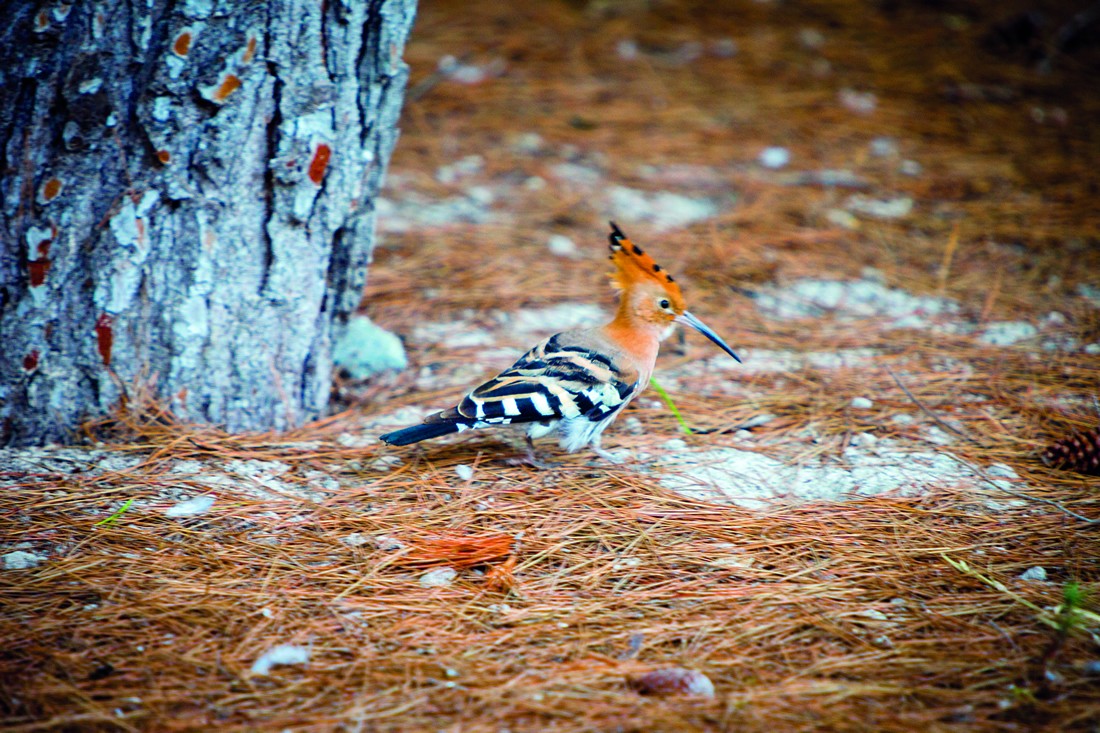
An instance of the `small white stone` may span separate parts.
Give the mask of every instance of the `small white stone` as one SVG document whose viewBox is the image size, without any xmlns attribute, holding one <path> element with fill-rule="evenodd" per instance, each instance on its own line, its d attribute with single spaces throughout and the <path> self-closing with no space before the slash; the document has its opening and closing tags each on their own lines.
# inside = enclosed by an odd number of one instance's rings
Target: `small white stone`
<svg viewBox="0 0 1100 733">
<path fill-rule="evenodd" d="M 466 481 L 471 480 L 474 474 L 474 470 L 471 466 L 464 464 L 460 464 L 455 467 L 455 473 L 461 480 Z"/>
<path fill-rule="evenodd" d="M 252 674 L 263 676 L 269 674 L 272 667 L 280 665 L 303 664 L 309 662 L 309 650 L 300 646 L 286 644 L 274 647 L 263 654 L 255 661 L 251 668 Z"/>
<path fill-rule="evenodd" d="M 869 114 L 875 111 L 877 104 L 877 98 L 873 93 L 867 92 L 860 92 L 850 89 L 843 89 L 838 94 L 838 98 L 842 106 L 853 112 L 860 114 Z"/>
<path fill-rule="evenodd" d="M 884 136 L 880 136 L 872 140 L 870 144 L 870 154 L 876 157 L 893 157 L 898 155 L 899 150 L 897 141 L 893 138 Z"/>
<path fill-rule="evenodd" d="M 850 406 L 855 409 L 871 409 L 873 406 L 873 401 L 865 397 L 855 397 L 850 401 Z"/>
<path fill-rule="evenodd" d="M 855 230 L 859 229 L 861 225 L 859 219 L 852 214 L 841 209 L 832 208 L 826 211 L 825 218 L 830 224 L 849 230 Z"/>
<path fill-rule="evenodd" d="M 855 615 L 879 621 L 887 621 L 888 619 L 887 615 L 876 609 L 866 609 L 859 612 Z"/>
<path fill-rule="evenodd" d="M 356 532 L 341 538 L 340 542 L 350 547 L 357 547 L 368 543 L 370 540 L 361 534 Z"/>
<path fill-rule="evenodd" d="M 742 429 L 735 432 L 734 435 L 735 439 L 745 441 L 750 440 L 754 435 L 748 430 Z"/>
<path fill-rule="evenodd" d="M 673 451 L 681 451 L 687 449 L 687 444 L 684 440 L 676 438 L 678 439 L 671 439 L 662 444 L 662 449 Z"/>
<path fill-rule="evenodd" d="M 1100 342 L 1088 344 L 1083 347 L 1083 351 L 1088 354 L 1100 354 Z"/>
<path fill-rule="evenodd" d="M 194 516 L 204 514 L 212 507 L 215 502 L 214 496 L 204 495 L 177 504 L 169 508 L 165 511 L 165 515 L 169 517 L 179 517 Z"/>
<path fill-rule="evenodd" d="M 860 194 L 855 194 L 848 199 L 845 205 L 849 211 L 876 219 L 889 220 L 907 217 L 911 212 L 914 205 L 914 200 L 906 196 L 882 200 L 876 199 Z"/>
<path fill-rule="evenodd" d="M 771 413 L 764 413 L 750 418 L 741 424 L 741 429 L 749 429 L 763 426 L 777 419 L 777 416 Z"/>
<path fill-rule="evenodd" d="M 486 207 L 492 203 L 495 199 L 496 195 L 490 187 L 482 185 L 469 186 L 466 192 L 467 198 L 476 204 L 482 207 Z"/>
<path fill-rule="evenodd" d="M 578 254 L 578 248 L 574 241 L 568 237 L 558 234 L 550 235 L 547 245 L 550 252 L 556 256 L 573 258 Z"/>
<path fill-rule="evenodd" d="M 336 337 L 333 352 L 333 360 L 335 364 L 347 371 L 353 379 L 363 379 L 386 370 L 404 370 L 407 366 L 407 359 L 403 345 L 396 335 L 376 325 L 366 316 L 357 315 L 351 318 L 344 329 Z"/>
<path fill-rule="evenodd" d="M 543 145 L 543 138 L 537 133 L 531 132 L 516 134 L 511 140 L 511 147 L 514 152 L 531 155 L 538 152 Z"/>
<path fill-rule="evenodd" d="M 403 463 L 402 459 L 396 456 L 385 455 L 387 456 L 381 456 L 373 461 L 371 464 L 371 469 L 378 471 L 388 471 Z"/>
<path fill-rule="evenodd" d="M 616 44 L 616 53 L 622 60 L 631 61 L 636 59 L 639 54 L 639 49 L 636 41 L 632 39 L 621 39 Z"/>
<path fill-rule="evenodd" d="M 1040 566 L 1036 566 L 1030 568 L 1022 573 L 1019 577 L 1019 579 L 1027 581 L 1038 581 L 1042 582 L 1047 580 L 1047 573 L 1044 567 Z"/>
<path fill-rule="evenodd" d="M 809 50 L 818 50 L 824 46 L 826 39 L 823 33 L 815 28 L 805 27 L 799 31 L 799 41 L 802 46 Z"/>
<path fill-rule="evenodd" d="M 916 177 L 921 175 L 923 171 L 923 167 L 918 162 L 908 159 L 902 161 L 899 166 L 899 170 L 901 174 L 911 177 Z"/>
<path fill-rule="evenodd" d="M 783 147 L 775 146 L 764 148 L 758 157 L 758 162 L 766 168 L 773 169 L 778 169 L 787 165 L 790 161 L 790 154 L 789 150 Z"/>
<path fill-rule="evenodd" d="M 876 444 L 878 440 L 874 434 L 867 432 L 859 433 L 852 437 L 849 444 L 859 447 L 872 447 Z"/>
<path fill-rule="evenodd" d="M 389 535 L 381 534 L 374 537 L 369 541 L 377 548 L 384 551 L 396 551 L 404 548 L 406 546 L 399 540 Z"/>
<path fill-rule="evenodd" d="M 27 569 L 35 567 L 41 563 L 45 558 L 33 553 L 17 550 L 3 555 L 3 563 L 5 569 Z"/>
<path fill-rule="evenodd" d="M 739 49 L 737 43 L 731 38 L 721 38 L 713 41 L 710 45 L 710 53 L 719 58 L 731 58 L 737 55 Z"/>
<path fill-rule="evenodd" d="M 429 571 L 423 574 L 419 579 L 419 583 L 423 588 L 442 587 L 450 585 L 457 576 L 457 572 L 454 568 L 448 567 L 441 567 Z"/>
</svg>

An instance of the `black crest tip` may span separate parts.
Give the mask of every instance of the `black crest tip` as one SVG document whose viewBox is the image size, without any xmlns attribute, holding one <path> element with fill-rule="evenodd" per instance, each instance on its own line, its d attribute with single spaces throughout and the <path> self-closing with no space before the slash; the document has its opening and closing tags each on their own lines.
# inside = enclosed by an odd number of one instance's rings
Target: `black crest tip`
<svg viewBox="0 0 1100 733">
<path fill-rule="evenodd" d="M 621 241 L 627 239 L 625 235 L 617 225 L 612 221 L 609 222 L 612 231 L 609 236 L 610 248 L 614 251 L 620 250 L 622 246 Z"/>
</svg>

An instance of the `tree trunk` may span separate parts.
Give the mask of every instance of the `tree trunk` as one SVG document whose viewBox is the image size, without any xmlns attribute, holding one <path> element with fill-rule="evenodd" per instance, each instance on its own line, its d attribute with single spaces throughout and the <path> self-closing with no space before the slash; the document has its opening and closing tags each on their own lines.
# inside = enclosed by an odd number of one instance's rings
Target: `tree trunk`
<svg viewBox="0 0 1100 733">
<path fill-rule="evenodd" d="M 66 439 L 80 422 L 109 410 L 128 386 L 145 384 L 182 419 L 222 424 L 230 430 L 283 429 L 322 414 L 330 392 L 333 338 L 359 303 L 374 238 L 374 200 L 397 135 L 397 121 L 408 72 L 400 57 L 415 13 L 415 0 L 117 0 L 38 2 L 20 0 L 9 5 L 0 32 L 0 443 L 33 444 Z"/>
</svg>

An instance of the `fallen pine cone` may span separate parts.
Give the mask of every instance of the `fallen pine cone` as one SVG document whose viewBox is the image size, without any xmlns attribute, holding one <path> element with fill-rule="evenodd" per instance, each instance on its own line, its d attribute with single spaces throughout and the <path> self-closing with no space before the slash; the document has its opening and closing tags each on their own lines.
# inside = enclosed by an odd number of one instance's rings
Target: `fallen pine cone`
<svg viewBox="0 0 1100 733">
<path fill-rule="evenodd" d="M 1065 437 L 1051 444 L 1042 455 L 1043 462 L 1048 466 L 1070 470 L 1085 474 L 1100 475 L 1100 426 L 1091 430 Z"/>
<path fill-rule="evenodd" d="M 627 683 L 631 688 L 644 695 L 693 695 L 709 697 L 715 697 L 715 689 L 710 679 L 700 672 L 679 667 L 674 667 L 652 671 L 635 678 L 627 678 Z"/>
</svg>

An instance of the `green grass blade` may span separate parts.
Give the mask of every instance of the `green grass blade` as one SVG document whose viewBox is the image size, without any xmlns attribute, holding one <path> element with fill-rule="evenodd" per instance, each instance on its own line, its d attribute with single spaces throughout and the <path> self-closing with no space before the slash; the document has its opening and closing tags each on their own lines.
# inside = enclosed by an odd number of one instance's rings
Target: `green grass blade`
<svg viewBox="0 0 1100 733">
<path fill-rule="evenodd" d="M 668 407 L 678 422 L 682 430 L 686 434 L 692 434 L 692 431 L 675 405 L 667 391 L 655 380 L 657 379 L 651 377 L 650 383 Z"/>
<path fill-rule="evenodd" d="M 125 513 L 132 504 L 135 499 L 131 498 L 125 501 L 118 510 L 106 518 L 95 523 L 93 526 L 108 526 L 118 519 L 124 513 Z"/>
</svg>

